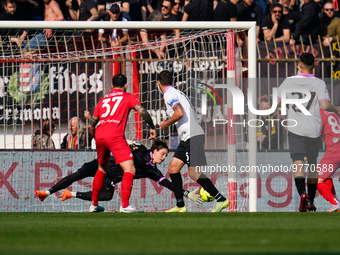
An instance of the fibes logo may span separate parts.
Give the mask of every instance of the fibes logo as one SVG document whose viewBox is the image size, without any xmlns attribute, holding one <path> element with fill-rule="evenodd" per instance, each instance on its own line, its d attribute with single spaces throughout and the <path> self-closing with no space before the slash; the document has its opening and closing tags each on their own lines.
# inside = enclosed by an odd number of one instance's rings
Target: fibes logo
<svg viewBox="0 0 340 255">
<path fill-rule="evenodd" d="M 272 88 L 272 104 L 270 109 L 264 110 L 259 110 L 254 107 L 254 102 L 252 97 L 253 91 L 251 87 L 248 87 L 247 94 L 247 104 L 246 104 L 244 95 L 241 89 L 233 85 L 223 84 L 216 84 L 214 88 L 206 83 L 198 82 L 207 88 L 197 87 L 206 93 L 202 93 L 202 115 L 206 115 L 207 109 L 207 94 L 211 97 L 215 105 L 218 105 L 213 94 L 217 97 L 221 106 L 223 106 L 222 100 L 215 89 L 227 89 L 231 94 L 233 101 L 232 100 L 233 115 L 245 115 L 245 105 L 247 105 L 250 113 L 261 116 L 268 116 L 276 111 L 278 103 L 278 88 Z M 296 111 L 300 111 L 306 115 L 312 115 L 308 110 L 312 100 L 314 99 L 315 95 L 308 90 L 301 88 L 294 88 L 294 90 L 283 88 L 281 91 L 279 96 L 282 110 L 281 114 L 286 117 L 287 113 L 287 108 L 292 107 Z M 213 119 L 213 127 L 223 124 L 236 125 L 236 124 L 246 126 L 246 124 L 251 127 L 259 127 L 264 125 L 264 120 L 256 119 L 243 120 L 243 122 L 232 122 L 232 117 L 230 120 L 226 119 Z M 294 127 L 297 125 L 297 121 L 292 119 L 287 119 L 283 120 L 277 119 L 266 119 L 266 121 L 271 122 L 272 126 L 274 121 L 280 122 L 283 127 Z M 299 98 L 288 98 L 287 94 L 295 95 Z M 307 104 L 306 107 L 302 104 Z M 209 88 L 212 92 L 208 91 Z"/>
</svg>

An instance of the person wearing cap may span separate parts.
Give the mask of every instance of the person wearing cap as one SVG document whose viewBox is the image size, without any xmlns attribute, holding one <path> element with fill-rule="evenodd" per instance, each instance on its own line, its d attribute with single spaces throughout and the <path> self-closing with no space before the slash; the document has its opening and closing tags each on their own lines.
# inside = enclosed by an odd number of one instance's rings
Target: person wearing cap
<svg viewBox="0 0 340 255">
<path fill-rule="evenodd" d="M 42 129 L 35 132 L 32 138 L 32 149 L 55 149 L 55 145 L 53 141 L 52 136 L 56 128 L 54 124 L 54 123 L 49 120 L 47 120 L 42 123 Z"/>
<path fill-rule="evenodd" d="M 113 29 L 109 30 L 99 29 L 98 33 L 98 37 L 99 41 L 105 43 L 110 42 L 112 47 L 118 47 L 118 46 L 123 44 L 128 41 L 128 29 L 121 29 L 123 30 Z M 125 22 L 129 20 L 121 15 L 121 8 L 116 4 L 113 4 L 107 12 L 107 14 L 104 18 L 104 21 L 123 21 Z"/>
<path fill-rule="evenodd" d="M 278 89 L 278 105 L 281 105 L 281 95 L 284 95 L 282 102 L 289 100 L 296 104 L 287 104 L 288 108 L 288 115 L 287 119 L 291 120 L 288 129 L 288 135 L 290 154 L 293 164 L 293 170 L 296 187 L 300 196 L 299 212 L 315 211 L 316 207 L 313 204 L 316 192 L 318 179 L 317 164 L 317 160 L 321 136 L 322 123 L 320 113 L 320 107 L 329 112 L 334 112 L 340 115 L 340 107 L 335 107 L 330 103 L 330 99 L 326 85 L 324 81 L 314 76 L 313 71 L 315 67 L 315 59 L 312 53 L 302 53 L 298 65 L 300 71 L 298 75 L 289 77 L 285 79 Z M 304 166 L 307 166 L 308 174 L 307 184 L 308 194 L 306 191 L 306 187 L 304 172 Z M 282 114 L 285 115 L 286 105 L 282 105 Z M 309 97 L 309 100 L 301 103 L 303 99 Z"/>
</svg>

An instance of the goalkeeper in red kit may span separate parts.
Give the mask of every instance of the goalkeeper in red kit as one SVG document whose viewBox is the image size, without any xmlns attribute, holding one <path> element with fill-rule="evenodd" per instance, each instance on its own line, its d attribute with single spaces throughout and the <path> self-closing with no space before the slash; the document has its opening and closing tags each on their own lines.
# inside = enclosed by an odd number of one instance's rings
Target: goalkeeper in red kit
<svg viewBox="0 0 340 255">
<path fill-rule="evenodd" d="M 126 141 L 124 133 L 128 115 L 131 109 L 135 109 L 147 123 L 151 129 L 149 139 L 155 138 L 156 134 L 155 127 L 150 115 L 135 96 L 126 92 L 127 78 L 121 74 L 117 74 L 112 79 L 112 91 L 101 99 L 97 105 L 93 114 L 89 122 L 89 129 L 92 136 L 95 136 L 98 162 L 98 169 L 93 181 L 92 194 L 92 200 L 89 212 L 99 212 L 105 209 L 98 205 L 98 197 L 103 185 L 105 175 L 108 170 L 110 161 L 110 151 L 124 172 L 121 184 L 121 201 L 120 212 L 127 213 L 143 212 L 129 205 L 129 200 L 132 188 L 134 176 L 136 172 L 132 153 Z"/>
</svg>

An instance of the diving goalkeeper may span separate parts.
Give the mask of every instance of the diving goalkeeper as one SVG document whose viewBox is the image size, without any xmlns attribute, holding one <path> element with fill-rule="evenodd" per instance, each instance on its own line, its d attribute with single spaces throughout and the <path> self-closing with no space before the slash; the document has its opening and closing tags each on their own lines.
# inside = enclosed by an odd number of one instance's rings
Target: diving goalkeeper
<svg viewBox="0 0 340 255">
<path fill-rule="evenodd" d="M 163 140 L 156 139 L 149 150 L 143 145 L 135 143 L 129 145 L 133 155 L 136 172 L 134 179 L 149 178 L 172 191 L 173 187 L 171 182 L 163 176 L 162 172 L 157 168 L 157 164 L 161 164 L 165 159 L 168 154 L 169 150 L 167 145 Z M 96 160 L 86 163 L 77 171 L 63 178 L 47 191 L 36 190 L 37 197 L 42 201 L 47 197 L 56 192 L 69 186 L 74 182 L 89 177 L 94 177 L 97 171 L 98 161 Z M 109 170 L 104 180 L 104 184 L 99 196 L 99 201 L 108 201 L 112 199 L 114 192 L 114 185 L 121 182 L 124 173 L 120 166 L 116 164 L 114 157 L 111 154 Z M 71 192 L 65 189 L 62 196 L 62 201 L 71 198 L 76 198 L 91 201 L 92 195 L 92 191 L 84 192 Z M 183 194 L 197 204 L 203 203 L 203 201 L 197 193 L 198 188 L 190 192 L 183 190 Z"/>
</svg>

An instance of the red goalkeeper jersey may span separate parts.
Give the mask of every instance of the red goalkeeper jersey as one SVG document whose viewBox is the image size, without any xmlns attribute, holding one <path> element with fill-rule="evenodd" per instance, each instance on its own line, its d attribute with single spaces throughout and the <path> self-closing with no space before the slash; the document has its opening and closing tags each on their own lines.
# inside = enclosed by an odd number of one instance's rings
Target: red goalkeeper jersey
<svg viewBox="0 0 340 255">
<path fill-rule="evenodd" d="M 320 108 L 320 112 L 322 121 L 322 135 L 324 139 L 327 151 L 330 150 L 334 150 L 338 153 L 340 150 L 340 123 L 338 115 L 336 113 L 328 112 Z"/>
<path fill-rule="evenodd" d="M 103 97 L 97 105 L 93 115 L 99 117 L 100 122 L 98 124 L 95 135 L 95 139 L 111 138 L 124 137 L 124 133 L 128 115 L 131 109 L 133 109 L 137 104 L 141 104 L 139 100 L 133 95 L 129 93 L 124 92 L 119 89 L 113 89 L 110 93 Z"/>
</svg>

